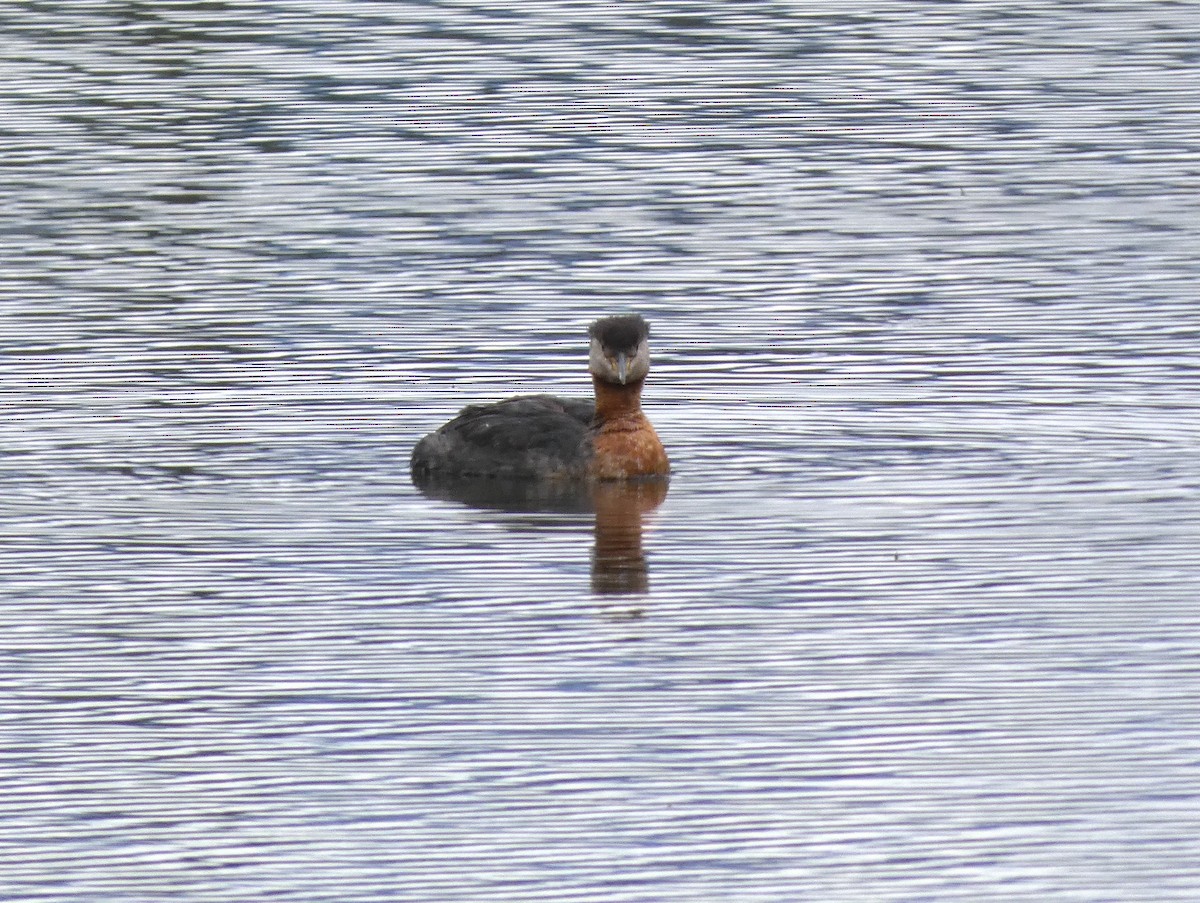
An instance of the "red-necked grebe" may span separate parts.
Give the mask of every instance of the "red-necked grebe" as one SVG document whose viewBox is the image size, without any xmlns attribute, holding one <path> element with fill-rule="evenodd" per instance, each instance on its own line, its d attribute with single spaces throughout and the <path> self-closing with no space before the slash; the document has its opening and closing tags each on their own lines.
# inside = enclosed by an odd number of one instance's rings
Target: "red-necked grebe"
<svg viewBox="0 0 1200 903">
<path fill-rule="evenodd" d="M 648 325 L 639 314 L 605 317 L 591 324 L 589 365 L 594 387 L 594 401 L 540 395 L 516 397 L 491 404 L 466 406 L 454 419 L 419 441 L 412 453 L 411 468 L 416 479 L 487 477 L 514 479 L 621 480 L 667 477 L 670 462 L 655 430 L 641 410 L 640 395 L 649 368 Z"/>
</svg>

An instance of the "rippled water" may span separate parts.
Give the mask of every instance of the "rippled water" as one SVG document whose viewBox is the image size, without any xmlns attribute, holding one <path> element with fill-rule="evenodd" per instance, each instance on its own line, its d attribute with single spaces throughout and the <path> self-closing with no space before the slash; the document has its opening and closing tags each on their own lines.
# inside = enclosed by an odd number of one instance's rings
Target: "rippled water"
<svg viewBox="0 0 1200 903">
<path fill-rule="evenodd" d="M 1196 180 L 1200 175 L 1200 68 L 1194 3 L 865 3 L 843 10 L 784 3 L 295 3 L 7 3 L 1 59 L 4 199 L 0 342 L 5 417 L 0 422 L 0 815 L 0 897 L 23 900 L 642 901 L 1190 901 L 1200 897 L 1200 394 Z M 587 393 L 583 331 L 593 316 L 629 308 L 653 321 L 655 362 L 644 400 L 676 466 L 665 500 L 431 499 L 409 483 L 410 445 L 465 404 L 522 392 Z"/>
</svg>

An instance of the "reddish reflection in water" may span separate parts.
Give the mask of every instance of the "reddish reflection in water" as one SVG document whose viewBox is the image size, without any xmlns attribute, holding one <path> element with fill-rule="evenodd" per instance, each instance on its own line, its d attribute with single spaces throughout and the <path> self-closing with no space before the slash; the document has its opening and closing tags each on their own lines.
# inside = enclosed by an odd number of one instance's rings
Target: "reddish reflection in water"
<svg viewBox="0 0 1200 903">
<path fill-rule="evenodd" d="M 594 541 L 591 563 L 591 590 L 598 595 L 625 595 L 645 593 L 649 587 L 649 567 L 642 543 L 644 517 L 659 507 L 667 495 L 669 486 L 666 480 L 606 482 L 580 485 L 528 482 L 510 482 L 491 479 L 458 480 L 441 482 L 424 477 L 413 482 L 429 498 L 457 502 L 474 508 L 533 513 L 594 513 Z"/>
<path fill-rule="evenodd" d="M 593 592 L 600 595 L 644 594 L 649 588 L 649 570 L 642 543 L 643 517 L 654 511 L 666 497 L 669 484 L 663 480 L 633 483 L 599 483 L 590 488 L 595 514 L 595 539 L 592 558 L 591 587 Z"/>
</svg>

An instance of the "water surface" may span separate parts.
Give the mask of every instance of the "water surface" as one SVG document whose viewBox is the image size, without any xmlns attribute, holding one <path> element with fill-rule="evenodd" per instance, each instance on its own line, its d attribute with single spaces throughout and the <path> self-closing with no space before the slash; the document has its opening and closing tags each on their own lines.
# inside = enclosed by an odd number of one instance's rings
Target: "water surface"
<svg viewBox="0 0 1200 903">
<path fill-rule="evenodd" d="M 1200 563 L 1196 181 L 1200 171 L 1200 76 L 1190 4 L 1107 2 L 1044 10 L 1007 2 L 862 4 L 844 13 L 780 3 L 529 3 L 517 9 L 453 3 L 8 4 L 4 79 L 3 421 L 0 425 L 0 814 L 0 883 L 19 900 L 654 901 L 1192 901 L 1199 895 Z M 644 400 L 676 468 L 666 498 L 607 521 L 593 504 L 491 504 L 423 496 L 406 472 L 410 446 L 465 404 L 526 392 L 586 393 L 585 327 L 596 315 L 637 309 L 652 322 L 655 362 Z"/>
</svg>

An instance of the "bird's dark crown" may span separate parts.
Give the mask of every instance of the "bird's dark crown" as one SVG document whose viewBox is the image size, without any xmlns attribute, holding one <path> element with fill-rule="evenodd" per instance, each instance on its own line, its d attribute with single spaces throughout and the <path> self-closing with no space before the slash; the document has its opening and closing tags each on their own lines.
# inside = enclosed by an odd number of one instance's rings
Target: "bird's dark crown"
<svg viewBox="0 0 1200 903">
<path fill-rule="evenodd" d="M 615 352 L 632 353 L 649 334 L 649 324 L 638 314 L 605 317 L 596 321 L 589 326 L 589 335 L 600 342 L 604 347 Z"/>
</svg>

